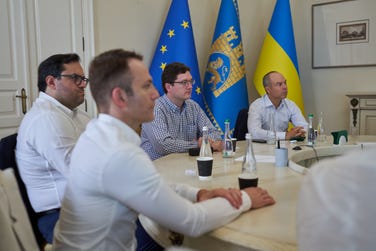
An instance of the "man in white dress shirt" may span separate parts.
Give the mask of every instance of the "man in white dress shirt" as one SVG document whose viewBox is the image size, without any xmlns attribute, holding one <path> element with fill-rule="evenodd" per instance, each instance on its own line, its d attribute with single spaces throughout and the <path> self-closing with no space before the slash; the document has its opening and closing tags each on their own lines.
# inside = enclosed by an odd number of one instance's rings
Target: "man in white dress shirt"
<svg viewBox="0 0 376 251">
<path fill-rule="evenodd" d="M 265 95 L 255 100 L 249 107 L 248 120 L 248 130 L 254 139 L 268 139 L 268 130 L 270 130 L 270 116 L 273 116 L 274 120 L 274 127 L 276 133 L 275 137 L 278 139 L 288 139 L 295 137 L 304 136 L 308 125 L 298 106 L 292 101 L 286 98 L 288 93 L 287 82 L 283 75 L 280 73 L 275 71 L 271 71 L 264 76 L 263 83 L 266 93 Z M 289 121 L 295 126 L 289 130 L 288 129 Z"/>
<path fill-rule="evenodd" d="M 363 151 L 356 151 L 340 157 L 324 160 L 311 167 L 308 174 L 303 181 L 297 207 L 298 216 L 297 219 L 297 229 L 299 250 L 309 251 L 324 250 L 338 251 L 347 250 L 352 250 L 373 251 L 376 247 L 376 219 L 375 215 L 376 211 L 375 195 L 376 187 L 376 148 L 370 149 Z"/>
<path fill-rule="evenodd" d="M 16 151 L 16 158 L 21 177 L 26 187 L 29 199 L 34 210 L 38 216 L 38 227 L 43 236 L 48 243 L 52 243 L 54 227 L 59 216 L 59 212 L 69 170 L 71 152 L 78 138 L 83 131 L 90 118 L 85 112 L 76 108 L 84 102 L 84 90 L 88 82 L 84 75 L 79 56 L 75 54 L 58 54 L 49 57 L 40 64 L 38 70 L 38 83 L 39 95 L 25 116 L 20 126 L 18 133 Z"/>
<path fill-rule="evenodd" d="M 153 120 L 154 104 L 159 95 L 153 84 L 146 65 L 142 62 L 142 57 L 136 53 L 118 49 L 105 52 L 97 56 L 91 63 L 89 72 L 91 92 L 99 110 L 99 116 L 88 124 L 87 129 L 80 137 L 73 152 L 71 162 L 71 174 L 64 197 L 60 218 L 55 229 L 53 246 L 57 250 L 135 250 L 137 244 L 135 238 L 136 220 L 139 212 L 169 229 L 192 236 L 197 236 L 229 222 L 246 210 L 274 204 L 274 199 L 262 188 L 250 188 L 240 191 L 236 189 L 216 189 L 210 191 L 183 185 L 168 186 L 157 171 L 149 157 L 140 147 L 141 139 L 136 132 L 141 123 Z M 203 201 L 199 203 L 191 202 Z"/>
</svg>

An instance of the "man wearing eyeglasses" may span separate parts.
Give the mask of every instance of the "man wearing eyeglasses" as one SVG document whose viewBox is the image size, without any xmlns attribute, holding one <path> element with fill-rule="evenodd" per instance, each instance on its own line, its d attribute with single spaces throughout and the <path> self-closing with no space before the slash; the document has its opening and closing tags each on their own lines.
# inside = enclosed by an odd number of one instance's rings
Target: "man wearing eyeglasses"
<svg viewBox="0 0 376 251">
<path fill-rule="evenodd" d="M 162 178 L 145 152 L 139 146 L 141 141 L 137 131 L 141 123 L 153 120 L 154 114 L 154 104 L 159 95 L 153 84 L 150 74 L 140 55 L 134 52 L 115 49 L 103 53 L 95 57 L 90 65 L 89 73 L 92 80 L 90 89 L 99 111 L 98 117 L 90 122 L 74 148 L 71 161 L 71 173 L 64 196 L 60 218 L 55 228 L 53 250 L 58 251 L 85 250 L 90 251 L 101 250 L 99 251 L 135 250 L 140 244 L 135 237 L 135 222 L 140 212 L 167 228 L 192 236 L 198 236 L 229 222 L 252 208 L 259 208 L 274 204 L 274 200 L 267 191 L 259 187 L 247 188 L 241 191 L 237 189 L 217 189 L 209 190 L 196 188 L 182 184 L 167 184 Z M 157 250 L 150 246 L 142 250 Z"/>
<path fill-rule="evenodd" d="M 54 227 L 58 218 L 69 169 L 71 153 L 80 135 L 84 130 L 90 118 L 86 113 L 76 108 L 85 100 L 85 89 L 90 79 L 85 77 L 78 54 L 58 54 L 49 57 L 40 64 L 38 70 L 38 83 L 39 95 L 32 107 L 25 116 L 19 128 L 16 149 L 16 158 L 21 177 L 27 189 L 29 199 L 34 210 L 37 214 L 39 230 L 48 243 L 52 243 Z"/>
<path fill-rule="evenodd" d="M 163 88 L 165 94 L 156 100 L 154 111 L 155 118 L 152 122 L 143 124 L 141 134 L 142 142 L 141 146 L 149 155 L 152 160 L 154 160 L 171 153 L 182 152 L 187 152 L 191 148 L 200 147 L 202 138 L 202 128 L 207 125 L 211 146 L 214 151 L 222 151 L 222 146 L 221 135 L 211 122 L 199 105 L 191 99 L 192 88 L 195 82 L 192 78 L 189 67 L 181 63 L 176 62 L 166 65 L 161 77 Z"/>
</svg>

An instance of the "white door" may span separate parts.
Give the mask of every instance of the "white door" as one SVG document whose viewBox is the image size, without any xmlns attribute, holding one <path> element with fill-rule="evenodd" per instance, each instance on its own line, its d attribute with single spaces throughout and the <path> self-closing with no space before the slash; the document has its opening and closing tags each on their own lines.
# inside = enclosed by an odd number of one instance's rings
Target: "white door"
<svg viewBox="0 0 376 251">
<path fill-rule="evenodd" d="M 25 8 L 23 0 L 0 0 L 0 87 L 0 137 L 13 133 L 22 119 L 24 113 L 30 106 L 30 97 L 21 99 L 21 90 L 27 96 L 30 92 L 29 84 L 30 80 L 28 58 L 27 32 L 25 28 Z M 22 111 L 22 100 L 24 103 L 24 111 Z"/>
<path fill-rule="evenodd" d="M 86 72 L 87 66 L 93 53 L 93 46 L 90 31 L 92 31 L 92 0 L 0 0 L 0 33 L 6 36 L 0 36 L 0 51 L 1 55 L 0 74 L 0 138 L 16 131 L 22 119 L 23 115 L 29 108 L 38 95 L 37 82 L 37 70 L 39 63 L 52 54 L 74 52 L 80 55 Z M 90 110 L 94 106 L 85 104 L 80 109 Z M 27 105 L 22 111 L 22 99 Z M 27 98 L 21 98 L 23 92 Z M 89 38 L 84 39 L 85 35 Z"/>
</svg>

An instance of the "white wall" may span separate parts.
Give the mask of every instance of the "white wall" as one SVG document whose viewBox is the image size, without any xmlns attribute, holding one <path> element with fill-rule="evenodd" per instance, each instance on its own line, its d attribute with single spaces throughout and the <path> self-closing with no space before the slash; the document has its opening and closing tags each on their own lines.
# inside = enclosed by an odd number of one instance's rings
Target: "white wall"
<svg viewBox="0 0 376 251">
<path fill-rule="evenodd" d="M 290 0 L 291 5 L 301 80 L 306 113 L 318 113 L 323 110 L 325 123 L 328 130 L 348 129 L 349 115 L 347 111 L 346 92 L 376 92 L 376 86 L 373 82 L 374 74 L 376 67 L 362 67 L 340 68 L 312 69 L 311 64 L 311 5 L 331 1 L 325 0 Z M 149 65 L 170 5 L 170 0 L 94 0 L 95 39 L 96 53 L 115 48 L 133 49 L 143 54 L 147 65 Z M 253 73 L 255 69 L 259 52 L 262 46 L 265 35 L 275 4 L 276 0 L 238 0 L 242 36 L 247 74 L 248 89 L 250 102 L 259 97 L 252 83 Z M 191 16 L 199 64 L 202 78 L 204 73 L 220 4 L 220 0 L 189 0 Z M 376 1 L 370 0 L 357 0 L 365 3 L 368 8 L 376 9 Z"/>
</svg>

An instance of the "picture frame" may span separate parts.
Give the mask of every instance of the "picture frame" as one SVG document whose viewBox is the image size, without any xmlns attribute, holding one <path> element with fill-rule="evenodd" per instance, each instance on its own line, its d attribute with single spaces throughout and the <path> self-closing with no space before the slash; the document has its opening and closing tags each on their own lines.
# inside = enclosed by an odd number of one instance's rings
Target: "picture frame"
<svg viewBox="0 0 376 251">
<path fill-rule="evenodd" d="M 354 43 L 368 43 L 369 41 L 369 19 L 364 19 L 366 20 L 360 20 L 349 22 L 341 22 L 336 24 L 336 37 L 337 45 L 341 44 Z"/>
<path fill-rule="evenodd" d="M 372 1 L 341 0 L 343 1 L 337 1 L 312 5 L 312 69 L 322 68 L 345 67 L 357 67 L 376 66 L 376 35 L 374 31 L 376 26 L 376 13 L 373 11 L 376 4 Z"/>
</svg>

